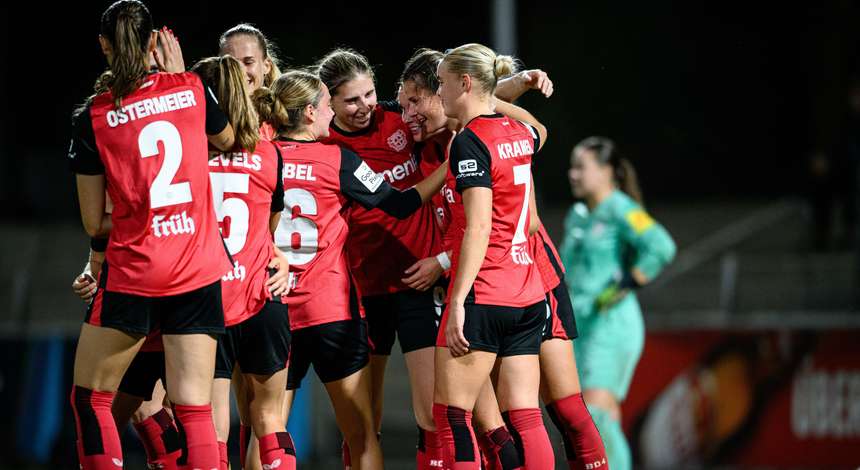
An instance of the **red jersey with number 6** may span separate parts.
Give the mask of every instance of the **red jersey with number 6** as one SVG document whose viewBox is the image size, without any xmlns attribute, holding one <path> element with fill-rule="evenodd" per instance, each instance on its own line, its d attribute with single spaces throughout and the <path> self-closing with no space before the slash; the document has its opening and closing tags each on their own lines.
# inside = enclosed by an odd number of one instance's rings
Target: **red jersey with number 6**
<svg viewBox="0 0 860 470">
<path fill-rule="evenodd" d="M 197 75 L 192 73 L 171 74 L 159 73 L 148 76 L 140 88 L 124 98 L 118 110 L 110 93 L 98 95 L 93 100 L 89 111 L 95 143 L 106 177 L 108 194 L 114 206 L 112 216 L 113 225 L 105 258 L 110 266 L 106 290 L 146 296 L 170 296 L 190 291 L 217 281 L 230 267 L 218 230 L 209 182 L 206 128 L 207 98 L 203 84 Z M 75 159 L 74 142 L 69 157 Z"/>
<path fill-rule="evenodd" d="M 354 208 L 350 215 L 350 235 L 348 241 L 348 253 L 351 269 L 356 278 L 362 296 L 392 293 L 408 289 L 401 281 L 404 276 L 404 270 L 420 259 L 436 255 L 441 249 L 441 233 L 437 225 L 430 205 L 425 205 L 408 218 L 400 220 L 377 209 Z M 412 151 L 413 145 L 411 134 L 401 117 L 399 105 L 394 101 L 377 104 L 369 128 L 354 132 L 347 132 L 338 128 L 332 123 L 330 136 L 325 142 L 339 144 L 359 155 L 373 171 L 380 173 L 392 187 L 402 190 L 408 189 L 422 180 L 423 176 Z"/>
<path fill-rule="evenodd" d="M 222 276 L 222 297 L 226 326 L 236 325 L 258 313 L 271 296 L 266 285 L 268 277 L 267 266 L 274 254 L 273 239 L 269 224 L 272 212 L 280 212 L 284 207 L 281 171 L 282 162 L 274 144 L 261 139 L 253 152 L 240 152 L 221 154 L 209 160 L 210 177 L 216 214 L 224 242 L 233 260 L 233 267 Z"/>
<path fill-rule="evenodd" d="M 473 286 L 474 303 L 478 304 L 522 307 L 534 304 L 544 298 L 544 291 L 539 272 L 530 255 L 528 236 L 529 214 L 528 204 L 530 188 L 532 156 L 539 145 L 539 139 L 534 129 L 518 121 L 497 114 L 475 118 L 455 137 L 450 150 L 450 171 L 456 183 L 456 191 L 461 194 L 469 188 L 482 187 L 492 189 L 492 225 L 486 255 Z M 454 234 L 457 238 L 453 241 L 452 280 L 456 279 L 463 235 L 463 231 L 454 229 Z M 452 219 L 467 222 L 463 203 L 452 205 Z"/>
<path fill-rule="evenodd" d="M 363 316 L 347 260 L 346 242 L 351 228 L 347 217 L 355 201 L 365 209 L 378 206 L 396 191 L 354 153 L 336 145 L 310 141 L 277 140 L 283 160 L 284 199 L 285 209 L 275 236 L 276 243 L 287 255 L 293 280 L 287 299 L 289 305 L 291 329 L 296 329 Z M 416 208 L 421 199 L 416 196 Z"/>
</svg>

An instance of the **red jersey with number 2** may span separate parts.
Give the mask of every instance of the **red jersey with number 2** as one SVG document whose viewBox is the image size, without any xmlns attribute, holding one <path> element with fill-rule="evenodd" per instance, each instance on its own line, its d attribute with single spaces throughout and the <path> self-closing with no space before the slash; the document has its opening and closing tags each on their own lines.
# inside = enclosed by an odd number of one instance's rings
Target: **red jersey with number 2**
<svg viewBox="0 0 860 470">
<path fill-rule="evenodd" d="M 230 266 L 217 226 L 210 188 L 207 163 L 206 100 L 204 88 L 198 76 L 192 73 L 171 74 L 159 73 L 148 76 L 142 87 L 123 98 L 121 108 L 117 110 L 110 92 L 94 97 L 90 110 L 96 145 L 105 169 L 108 194 L 114 205 L 112 216 L 113 226 L 105 255 L 110 268 L 106 290 L 145 296 L 170 296 L 190 291 L 217 281 Z"/>
<path fill-rule="evenodd" d="M 454 139 L 450 151 L 450 171 L 456 183 L 456 191 L 461 194 L 469 188 L 482 187 L 492 189 L 492 226 L 485 258 L 473 285 L 474 300 L 475 304 L 525 307 L 541 301 L 545 295 L 539 272 L 530 255 L 528 236 L 529 214 L 528 205 L 530 189 L 532 156 L 540 142 L 535 130 L 518 121 L 497 114 L 488 116 L 480 116 L 470 121 Z M 456 279 L 463 232 L 452 226 L 454 230 L 452 272 L 452 282 Z M 464 207 L 462 203 L 452 205 L 452 220 L 466 221 Z"/>
</svg>

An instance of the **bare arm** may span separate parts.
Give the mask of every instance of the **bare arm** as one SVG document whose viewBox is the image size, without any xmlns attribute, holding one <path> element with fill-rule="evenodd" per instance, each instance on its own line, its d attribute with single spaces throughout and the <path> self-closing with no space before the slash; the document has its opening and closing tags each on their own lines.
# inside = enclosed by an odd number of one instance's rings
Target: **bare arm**
<svg viewBox="0 0 860 470">
<path fill-rule="evenodd" d="M 90 237 L 103 238 L 108 236 L 112 227 L 110 215 L 106 213 L 105 180 L 104 175 L 89 175 L 77 174 L 76 177 L 81 216 L 85 230 Z"/>
<path fill-rule="evenodd" d="M 448 162 L 445 161 L 429 176 L 414 186 L 419 193 L 421 200 L 425 203 L 437 193 L 438 193 L 444 184 L 448 169 Z"/>
<path fill-rule="evenodd" d="M 528 124 L 535 128 L 539 137 L 539 146 L 538 150 L 543 147 L 547 138 L 547 128 L 541 123 L 529 112 L 523 108 L 507 102 L 497 99 L 495 101 L 495 111 L 506 116 Z"/>
<path fill-rule="evenodd" d="M 549 98 L 553 92 L 553 84 L 546 73 L 539 69 L 523 71 L 499 81 L 495 91 L 495 96 L 504 101 L 512 102 L 531 89 L 539 90 L 545 97 Z"/>
</svg>

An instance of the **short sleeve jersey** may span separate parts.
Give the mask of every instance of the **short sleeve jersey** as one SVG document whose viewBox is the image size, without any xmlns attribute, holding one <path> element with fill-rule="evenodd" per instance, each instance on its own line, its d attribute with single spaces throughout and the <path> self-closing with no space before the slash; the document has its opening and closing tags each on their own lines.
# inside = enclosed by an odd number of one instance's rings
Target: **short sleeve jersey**
<svg viewBox="0 0 860 470">
<path fill-rule="evenodd" d="M 87 175 L 105 174 L 108 195 L 113 204 L 112 227 L 105 258 L 110 266 L 106 290 L 151 297 L 170 296 L 190 291 L 217 281 L 230 266 L 217 226 L 210 188 L 207 161 L 207 134 L 217 134 L 228 124 L 212 96 L 195 73 L 157 73 L 148 76 L 140 88 L 123 98 L 120 109 L 116 107 L 110 92 L 95 96 L 89 106 L 74 119 L 75 133 L 69 151 L 70 167 L 75 173 Z"/>
<path fill-rule="evenodd" d="M 284 206 L 281 170 L 283 164 L 275 145 L 268 141 L 260 140 L 252 153 L 246 151 L 220 154 L 209 160 L 209 173 L 218 223 L 224 242 L 233 261 L 233 267 L 222 275 L 222 296 L 226 327 L 238 324 L 256 314 L 271 297 L 266 286 L 268 275 L 267 266 L 274 254 L 273 240 L 269 225 L 272 212 L 282 212 Z"/>
<path fill-rule="evenodd" d="M 358 283 L 361 295 L 376 295 L 398 292 L 408 288 L 401 280 L 405 269 L 420 259 L 436 255 L 441 249 L 441 234 L 434 219 L 433 208 L 429 205 L 425 205 L 408 218 L 400 220 L 377 209 L 354 208 L 350 214 L 350 236 L 347 242 L 350 265 Z M 390 185 L 402 190 L 409 188 L 422 180 L 421 170 L 412 151 L 413 145 L 411 134 L 402 120 L 399 105 L 394 102 L 379 103 L 374 111 L 372 121 L 368 128 L 355 132 L 347 132 L 332 124 L 330 136 L 325 142 L 338 144 L 358 154 L 374 172 L 380 173 Z"/>
<path fill-rule="evenodd" d="M 381 175 L 375 172 L 353 152 L 336 145 L 305 141 L 279 140 L 278 144 L 284 163 L 283 172 L 285 208 L 275 237 L 276 243 L 288 255 L 293 281 L 287 299 L 290 309 L 291 328 L 296 329 L 362 316 L 347 259 L 346 244 L 351 227 L 348 215 L 355 202 L 364 209 L 375 207 L 394 190 Z"/>
<path fill-rule="evenodd" d="M 522 307 L 534 304 L 545 296 L 539 273 L 531 257 L 528 239 L 529 212 L 528 207 L 531 176 L 531 159 L 540 142 L 534 129 L 518 121 L 497 114 L 478 117 L 469 122 L 454 139 L 450 151 L 450 171 L 454 178 L 456 191 L 461 194 L 468 189 L 478 187 L 490 188 L 492 192 L 492 224 L 486 256 L 473 285 L 474 302 L 478 304 Z M 453 278 L 456 278 L 463 232 L 457 229 L 453 242 L 454 254 L 452 261 Z M 452 218 L 466 221 L 464 204 L 452 205 Z"/>
<path fill-rule="evenodd" d="M 431 175 L 446 159 L 446 150 L 441 143 L 433 140 L 422 142 L 416 142 L 413 151 L 415 158 L 419 163 L 419 169 L 424 177 Z M 444 186 L 440 191 L 431 198 L 430 203 L 433 209 L 437 224 L 443 234 L 448 222 L 446 219 L 445 196 Z"/>
</svg>

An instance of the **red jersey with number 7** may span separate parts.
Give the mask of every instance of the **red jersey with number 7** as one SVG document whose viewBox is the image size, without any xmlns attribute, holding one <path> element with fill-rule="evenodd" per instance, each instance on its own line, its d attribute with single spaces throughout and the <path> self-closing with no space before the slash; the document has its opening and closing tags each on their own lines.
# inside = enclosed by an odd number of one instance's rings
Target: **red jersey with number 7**
<svg viewBox="0 0 860 470">
<path fill-rule="evenodd" d="M 529 214 L 528 206 L 531 176 L 531 159 L 539 144 L 539 138 L 534 129 L 518 121 L 498 114 L 475 117 L 453 140 L 450 151 L 450 171 L 456 183 L 456 191 L 461 194 L 469 188 L 482 187 L 492 189 L 492 223 L 486 255 L 473 285 L 472 293 L 476 304 L 522 307 L 534 304 L 544 298 L 544 291 L 539 272 L 530 254 L 528 236 Z M 463 231 L 454 229 L 456 238 L 453 242 L 452 283 L 457 279 Z M 463 202 L 452 205 L 452 220 L 461 220 L 467 223 Z"/>
<path fill-rule="evenodd" d="M 272 212 L 281 212 L 284 207 L 281 173 L 282 162 L 274 143 L 261 139 L 253 152 L 237 152 L 221 154 L 209 160 L 210 178 L 216 214 L 224 242 L 233 260 L 233 268 L 222 275 L 222 299 L 226 326 L 232 326 L 242 322 L 259 312 L 271 297 L 266 284 L 268 277 L 267 267 L 274 254 L 272 234 L 270 230 L 270 220 Z"/>
<path fill-rule="evenodd" d="M 108 195 L 113 203 L 112 227 L 105 259 L 110 267 L 106 290 L 153 297 L 170 296 L 190 291 L 217 281 L 230 267 L 217 226 L 210 188 L 207 161 L 207 101 L 212 101 L 198 76 L 192 73 L 169 74 L 157 73 L 148 76 L 140 88 L 123 98 L 118 110 L 110 92 L 96 96 L 88 108 L 96 149 L 89 149 L 89 154 L 96 154 L 106 177 Z M 74 140 L 69 153 L 76 173 L 99 174 L 82 170 L 88 164 L 74 162 L 90 144 Z M 75 145 L 83 146 L 79 155 Z"/>
</svg>

